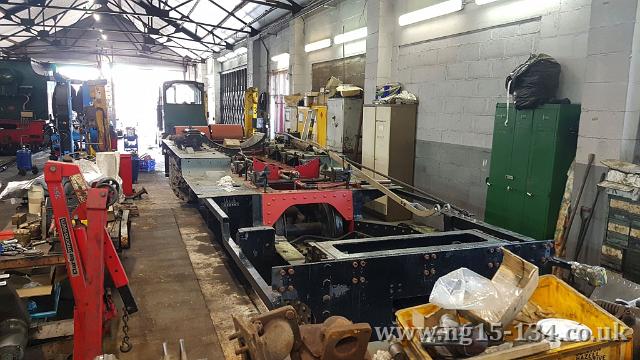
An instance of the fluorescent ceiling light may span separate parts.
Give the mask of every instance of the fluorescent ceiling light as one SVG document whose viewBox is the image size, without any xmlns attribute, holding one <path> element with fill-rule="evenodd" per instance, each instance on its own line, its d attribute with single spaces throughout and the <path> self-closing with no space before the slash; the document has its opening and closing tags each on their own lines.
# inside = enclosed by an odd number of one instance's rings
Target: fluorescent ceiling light
<svg viewBox="0 0 640 360">
<path fill-rule="evenodd" d="M 449 0 L 408 13 L 400 16 L 398 21 L 400 26 L 404 26 L 429 19 L 441 16 L 458 11 L 462 10 L 463 6 L 463 0 Z"/>
<path fill-rule="evenodd" d="M 349 56 L 366 53 L 366 39 L 362 39 L 362 40 L 350 42 L 344 45 L 344 52 L 343 57 Z"/>
<path fill-rule="evenodd" d="M 276 69 L 284 69 L 289 67 L 290 54 L 288 53 L 283 53 L 272 57 L 271 60 L 276 63 Z"/>
<path fill-rule="evenodd" d="M 475 3 L 478 5 L 483 5 L 488 4 L 499 0 L 475 0 Z"/>
<path fill-rule="evenodd" d="M 247 53 L 248 49 L 245 47 L 241 47 L 237 49 L 232 53 L 236 56 Z"/>
<path fill-rule="evenodd" d="M 363 27 L 346 33 L 340 34 L 334 37 L 334 43 L 336 44 L 340 44 L 352 41 L 363 38 L 367 36 L 367 27 Z"/>
<path fill-rule="evenodd" d="M 289 53 L 281 53 L 283 54 L 279 54 L 272 57 L 271 60 L 275 62 L 278 62 L 289 59 L 290 55 Z"/>
<path fill-rule="evenodd" d="M 93 13 L 93 17 L 96 21 L 100 21 L 100 15 L 96 13 Z"/>
<path fill-rule="evenodd" d="M 329 38 L 306 44 L 305 47 L 305 52 L 311 52 L 329 47 L 331 46 L 331 40 L 332 39 Z"/>
</svg>

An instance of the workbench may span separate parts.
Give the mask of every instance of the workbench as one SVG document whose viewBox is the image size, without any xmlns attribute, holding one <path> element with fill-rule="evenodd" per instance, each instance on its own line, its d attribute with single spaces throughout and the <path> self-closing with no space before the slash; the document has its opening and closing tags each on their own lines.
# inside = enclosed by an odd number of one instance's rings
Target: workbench
<svg viewBox="0 0 640 360">
<path fill-rule="evenodd" d="M 43 252 L 43 255 L 35 256 L 15 255 L 17 256 L 0 256 L 0 271 L 14 270 L 19 269 L 24 269 L 40 267 L 63 265 L 65 264 L 65 260 L 63 254 L 59 252 L 55 252 L 51 251 L 52 246 L 49 244 L 41 244 L 33 248 Z"/>
</svg>

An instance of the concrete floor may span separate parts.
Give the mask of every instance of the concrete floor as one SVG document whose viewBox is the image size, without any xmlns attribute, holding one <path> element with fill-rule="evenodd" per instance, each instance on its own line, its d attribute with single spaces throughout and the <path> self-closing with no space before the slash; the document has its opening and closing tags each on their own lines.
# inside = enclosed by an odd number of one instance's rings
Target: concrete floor
<svg viewBox="0 0 640 360">
<path fill-rule="evenodd" d="M 237 359 L 233 351 L 237 345 L 227 340 L 233 329 L 232 314 L 242 315 L 256 313 L 259 306 L 264 311 L 264 306 L 258 300 L 254 303 L 246 288 L 239 281 L 242 277 L 236 274 L 222 247 L 214 239 L 196 208 L 186 204 L 175 197 L 161 171 L 154 173 L 141 173 L 136 188 L 144 186 L 150 194 L 135 202 L 139 208 L 140 216 L 132 219 L 131 248 L 120 255 L 129 277 L 130 285 L 138 304 L 139 312 L 130 316 L 129 333 L 134 348 L 128 353 L 117 354 L 119 359 L 156 360 L 162 358 L 162 343 L 167 341 L 170 354 L 177 359 L 179 355 L 179 338 L 185 339 L 189 359 Z M 15 212 L 16 204 L 6 201 L 0 203 L 0 229 L 10 226 L 10 216 Z M 34 176 L 19 177 L 12 167 L 0 175 L 0 182 L 4 185 L 7 181 L 24 180 Z M 115 352 L 116 347 L 110 346 L 105 351 Z M 163 163 L 157 162 L 157 169 L 163 169 Z M 118 345 L 122 335 L 120 329 L 117 339 Z"/>
<path fill-rule="evenodd" d="M 137 187 L 144 186 L 150 193 L 137 203 L 141 215 L 132 221 L 132 247 L 125 252 L 123 262 L 128 274 L 140 311 L 132 316 L 129 322 L 129 331 L 134 347 L 131 352 L 119 355 L 119 359 L 159 359 L 162 354 L 162 342 L 168 342 L 170 353 L 178 357 L 178 339 L 184 338 L 190 359 L 235 359 L 234 345 L 226 339 L 233 331 L 232 314 L 250 314 L 258 311 L 234 272 L 221 246 L 213 242 L 213 238 L 196 208 L 185 204 L 175 197 L 162 173 L 141 174 Z"/>
</svg>

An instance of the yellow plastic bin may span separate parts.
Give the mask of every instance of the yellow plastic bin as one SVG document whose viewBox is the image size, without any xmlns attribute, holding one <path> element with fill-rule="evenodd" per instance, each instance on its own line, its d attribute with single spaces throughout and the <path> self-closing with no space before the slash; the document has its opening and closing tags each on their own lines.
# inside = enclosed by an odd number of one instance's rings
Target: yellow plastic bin
<svg viewBox="0 0 640 360">
<path fill-rule="evenodd" d="M 553 314 L 552 317 L 568 319 L 579 322 L 589 327 L 597 339 L 599 329 L 615 329 L 625 340 L 596 340 L 584 342 L 564 342 L 559 348 L 531 356 L 531 359 L 604 359 L 611 360 L 633 358 L 632 329 L 571 287 L 563 281 L 552 275 L 545 275 L 540 277 L 538 285 L 529 302 L 535 304 L 546 313 Z M 440 309 L 437 305 L 427 304 L 396 311 L 396 317 L 398 324 L 402 330 L 413 329 L 413 315 L 427 316 L 434 313 Z M 419 336 L 414 336 L 412 340 L 403 339 L 403 345 L 420 359 L 432 359 L 421 346 Z"/>
</svg>

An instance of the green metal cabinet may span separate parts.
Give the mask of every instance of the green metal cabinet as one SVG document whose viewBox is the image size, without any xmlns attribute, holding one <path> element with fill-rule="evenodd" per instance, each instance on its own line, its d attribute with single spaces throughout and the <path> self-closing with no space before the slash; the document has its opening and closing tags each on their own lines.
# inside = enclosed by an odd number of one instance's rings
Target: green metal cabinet
<svg viewBox="0 0 640 360">
<path fill-rule="evenodd" d="M 537 239 L 553 239 L 561 199 L 564 191 L 568 169 L 575 156 L 580 112 L 580 104 L 547 104 L 534 109 L 518 110 L 511 104 L 508 109 L 505 103 L 498 103 L 496 107 L 492 149 L 490 175 L 486 182 L 488 187 L 484 221 Z"/>
</svg>

